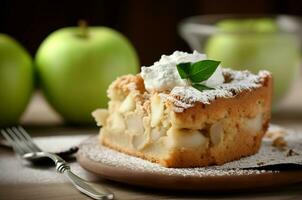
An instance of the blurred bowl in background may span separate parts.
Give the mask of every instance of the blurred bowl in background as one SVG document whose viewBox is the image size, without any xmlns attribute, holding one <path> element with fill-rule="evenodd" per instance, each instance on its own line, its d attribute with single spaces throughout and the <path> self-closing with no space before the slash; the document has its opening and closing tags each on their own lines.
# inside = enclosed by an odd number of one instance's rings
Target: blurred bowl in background
<svg viewBox="0 0 302 200">
<path fill-rule="evenodd" d="M 183 20 L 179 25 L 179 33 L 189 45 L 193 49 L 203 53 L 207 54 L 209 59 L 221 60 L 222 66 L 240 70 L 249 70 L 255 73 L 262 69 L 268 70 L 272 72 L 274 79 L 274 93 L 273 102 L 275 106 L 286 94 L 297 75 L 298 70 L 301 63 L 301 48 L 302 26 L 302 19 L 298 17 L 282 15 L 276 15 L 272 16 L 268 15 L 206 15 L 193 17 Z"/>
</svg>

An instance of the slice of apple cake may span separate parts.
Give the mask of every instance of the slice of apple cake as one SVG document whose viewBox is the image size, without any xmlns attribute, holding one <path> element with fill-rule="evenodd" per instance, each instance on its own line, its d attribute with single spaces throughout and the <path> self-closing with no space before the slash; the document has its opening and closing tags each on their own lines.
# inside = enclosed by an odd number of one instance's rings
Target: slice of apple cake
<svg viewBox="0 0 302 200">
<path fill-rule="evenodd" d="M 261 140 L 268 127 L 271 112 L 272 78 L 269 72 L 261 71 L 256 75 L 246 71 L 237 71 L 221 68 L 216 61 L 206 60 L 206 56 L 195 51 L 191 54 L 177 51 L 169 56 L 164 56 L 151 67 L 142 67 L 141 73 L 136 75 L 127 75 L 117 78 L 110 86 L 108 90 L 108 96 L 110 100 L 108 104 L 108 109 L 98 109 L 93 112 L 97 125 L 101 126 L 100 135 L 100 142 L 104 145 L 119 151 L 146 159 L 153 162 L 157 162 L 166 167 L 192 167 L 214 165 L 218 165 L 256 153 L 260 147 Z"/>
</svg>

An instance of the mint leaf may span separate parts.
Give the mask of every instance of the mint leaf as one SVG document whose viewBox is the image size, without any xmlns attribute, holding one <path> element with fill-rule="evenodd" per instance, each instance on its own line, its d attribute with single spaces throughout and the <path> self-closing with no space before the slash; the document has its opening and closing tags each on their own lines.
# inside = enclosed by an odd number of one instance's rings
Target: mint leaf
<svg viewBox="0 0 302 200">
<path fill-rule="evenodd" d="M 207 90 L 211 90 L 215 88 L 211 88 L 201 84 L 195 83 L 193 83 L 192 86 L 193 87 L 198 90 L 200 91 Z"/>
<path fill-rule="evenodd" d="M 189 79 L 194 83 L 198 83 L 206 80 L 211 77 L 211 76 L 215 71 L 219 65 L 220 63 L 220 61 L 208 60 L 204 60 L 191 64 L 189 72 Z"/>
<path fill-rule="evenodd" d="M 192 83 L 192 87 L 200 91 L 214 89 L 209 87 L 205 85 L 199 83 L 210 78 L 212 75 L 216 70 L 220 63 L 220 61 L 208 60 L 204 60 L 193 63 L 181 63 L 176 65 L 179 74 L 182 79 L 187 79 L 189 83 Z"/>
<path fill-rule="evenodd" d="M 190 70 L 191 64 L 192 63 L 187 62 L 189 63 L 183 63 L 177 64 L 177 69 L 179 74 L 182 79 L 185 79 L 189 77 Z"/>
</svg>

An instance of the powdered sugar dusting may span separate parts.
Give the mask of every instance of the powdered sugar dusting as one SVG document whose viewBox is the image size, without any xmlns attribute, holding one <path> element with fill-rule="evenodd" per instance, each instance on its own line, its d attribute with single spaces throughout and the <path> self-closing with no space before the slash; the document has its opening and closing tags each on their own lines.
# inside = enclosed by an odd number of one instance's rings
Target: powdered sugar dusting
<svg viewBox="0 0 302 200">
<path fill-rule="evenodd" d="M 175 107 L 174 112 L 181 112 L 185 109 L 193 107 L 196 102 L 200 102 L 205 104 L 209 104 L 213 100 L 217 98 L 229 98 L 235 96 L 236 94 L 245 90 L 251 90 L 262 86 L 262 81 L 264 77 L 271 74 L 267 71 L 260 71 L 257 76 L 248 71 L 237 71 L 229 69 L 222 69 L 224 76 L 229 78 L 230 81 L 214 87 L 214 90 L 206 90 L 201 92 L 198 90 L 190 86 L 175 86 L 169 94 L 161 93 L 160 95 L 163 100 L 169 101 L 173 103 Z"/>
</svg>

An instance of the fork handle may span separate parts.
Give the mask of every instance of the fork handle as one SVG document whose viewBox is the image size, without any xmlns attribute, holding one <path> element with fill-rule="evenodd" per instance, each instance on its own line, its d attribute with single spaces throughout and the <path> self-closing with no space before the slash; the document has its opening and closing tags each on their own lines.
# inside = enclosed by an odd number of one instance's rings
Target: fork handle
<svg viewBox="0 0 302 200">
<path fill-rule="evenodd" d="M 64 173 L 78 190 L 94 199 L 101 199 L 99 200 L 108 199 L 113 199 L 114 197 L 115 196 L 106 189 L 100 186 L 97 188 L 94 187 L 89 183 L 83 179 L 76 175 L 69 169 L 68 169 L 64 171 Z"/>
<path fill-rule="evenodd" d="M 46 152 L 39 152 L 38 151 L 37 156 L 46 156 L 50 158 L 55 162 L 56 168 L 59 173 L 61 173 L 65 174 L 75 187 L 81 192 L 85 194 L 94 199 L 102 200 L 113 199 L 114 197 L 113 193 L 109 192 L 106 188 L 99 186 L 97 188 L 92 186 L 92 184 L 81 178 L 72 172 L 68 163 L 62 159 L 62 158 L 55 154 Z"/>
</svg>

